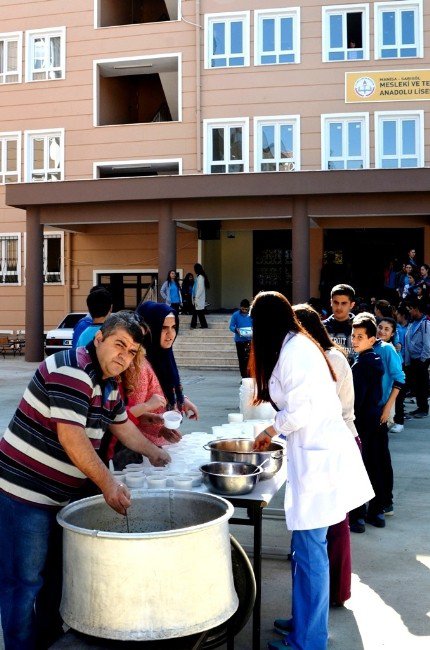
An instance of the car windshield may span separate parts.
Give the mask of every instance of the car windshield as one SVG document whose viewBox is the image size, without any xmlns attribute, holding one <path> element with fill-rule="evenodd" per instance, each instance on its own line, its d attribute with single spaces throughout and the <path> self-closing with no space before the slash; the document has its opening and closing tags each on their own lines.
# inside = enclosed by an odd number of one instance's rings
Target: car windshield
<svg viewBox="0 0 430 650">
<path fill-rule="evenodd" d="M 75 313 L 77 314 L 68 314 L 59 326 L 59 329 L 68 328 L 74 328 L 78 322 L 85 314 L 79 313 Z"/>
</svg>

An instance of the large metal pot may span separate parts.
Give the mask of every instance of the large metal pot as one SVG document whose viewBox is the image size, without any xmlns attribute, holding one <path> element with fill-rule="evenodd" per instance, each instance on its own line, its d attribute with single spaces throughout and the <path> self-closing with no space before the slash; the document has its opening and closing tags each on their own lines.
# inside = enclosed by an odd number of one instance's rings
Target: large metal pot
<svg viewBox="0 0 430 650">
<path fill-rule="evenodd" d="M 265 463 L 263 470 L 260 476 L 260 480 L 272 478 L 280 469 L 283 461 L 284 449 L 280 443 L 271 443 L 266 451 L 255 451 L 252 449 L 254 442 L 253 440 L 241 438 L 233 439 L 222 439 L 209 442 L 209 443 L 203 447 L 211 452 L 211 461 L 228 461 L 248 463 L 259 466 L 269 458 L 269 462 Z"/>
<path fill-rule="evenodd" d="M 252 464 L 235 462 L 212 462 L 201 466 L 200 471 L 202 472 L 203 482 L 211 491 L 221 495 L 232 496 L 236 496 L 246 494 L 252 491 L 258 481 L 263 469 Z"/>
<path fill-rule="evenodd" d="M 105 502 L 102 496 L 91 497 L 71 504 L 61 510 L 56 519 L 64 529 L 63 592 L 60 612 L 67 625 L 81 632 L 104 638 L 123 640 L 158 640 L 185 636 L 211 629 L 229 619 L 239 606 L 233 582 L 228 521 L 233 513 L 233 507 L 222 498 L 208 494 L 174 490 L 145 491 L 136 489 L 132 496 L 132 504 L 128 511 L 129 534 L 125 517 L 114 512 Z"/>
</svg>

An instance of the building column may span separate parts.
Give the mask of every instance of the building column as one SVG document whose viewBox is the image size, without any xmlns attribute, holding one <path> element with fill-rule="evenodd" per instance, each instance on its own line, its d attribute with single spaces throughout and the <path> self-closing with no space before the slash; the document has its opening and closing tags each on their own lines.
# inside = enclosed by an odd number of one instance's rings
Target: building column
<svg viewBox="0 0 430 650">
<path fill-rule="evenodd" d="M 307 206 L 307 200 L 303 197 L 298 196 L 293 199 L 292 226 L 292 297 L 293 303 L 299 303 L 309 300 L 310 282 L 310 244 L 309 221 Z"/>
<path fill-rule="evenodd" d="M 163 283 L 166 279 L 169 271 L 177 268 L 176 261 L 176 223 L 172 218 L 172 207 L 170 202 L 167 201 L 159 217 L 158 228 L 158 295 Z"/>
<path fill-rule="evenodd" d="M 26 309 L 25 322 L 25 360 L 31 362 L 37 362 L 44 360 L 44 312 L 43 289 L 43 227 L 40 222 L 40 208 L 28 208 L 26 215 L 26 294 L 25 305 Z"/>
</svg>

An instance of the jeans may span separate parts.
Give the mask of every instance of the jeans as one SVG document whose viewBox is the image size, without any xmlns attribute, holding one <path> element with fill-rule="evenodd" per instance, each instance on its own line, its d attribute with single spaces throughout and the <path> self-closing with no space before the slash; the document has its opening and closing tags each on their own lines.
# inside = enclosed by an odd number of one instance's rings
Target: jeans
<svg viewBox="0 0 430 650">
<path fill-rule="evenodd" d="M 317 529 L 293 531 L 291 544 L 292 556 L 292 610 L 293 630 L 288 636 L 288 641 L 290 645 L 298 650 L 326 650 L 328 641 L 329 589 L 329 564 L 327 552 L 327 527 Z"/>
<path fill-rule="evenodd" d="M 0 601 L 1 617 L 5 646 L 5 650 L 32 650 L 36 648 L 47 647 L 37 641 L 39 631 L 36 619 L 36 610 L 43 610 L 51 617 L 51 627 L 58 621 L 55 619 L 56 611 L 52 609 L 53 602 L 51 598 L 44 598 L 45 603 L 38 609 L 36 599 L 45 580 L 51 582 L 53 572 L 47 573 L 47 559 L 52 546 L 58 546 L 59 528 L 56 522 L 56 512 L 21 502 L 0 492 Z M 61 586 L 61 572 L 57 578 Z M 49 599 L 49 613 L 46 603 Z M 55 591 L 58 595 L 58 586 Z M 55 573 L 59 574 L 56 567 Z"/>
</svg>

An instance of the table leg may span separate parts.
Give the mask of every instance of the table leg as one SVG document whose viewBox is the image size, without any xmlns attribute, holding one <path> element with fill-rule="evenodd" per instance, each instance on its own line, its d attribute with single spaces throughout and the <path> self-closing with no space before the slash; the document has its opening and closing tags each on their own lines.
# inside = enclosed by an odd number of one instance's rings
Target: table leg
<svg viewBox="0 0 430 650">
<path fill-rule="evenodd" d="M 253 564 L 256 583 L 256 598 L 253 613 L 253 641 L 252 650 L 260 650 L 261 618 L 261 576 L 262 554 L 262 514 L 263 510 L 257 503 L 253 508 L 254 532 L 254 553 Z"/>
</svg>

